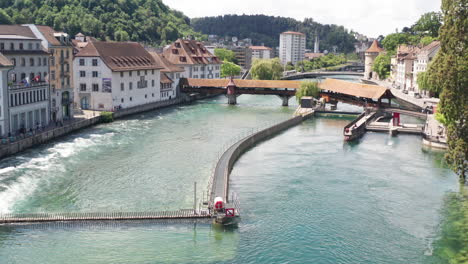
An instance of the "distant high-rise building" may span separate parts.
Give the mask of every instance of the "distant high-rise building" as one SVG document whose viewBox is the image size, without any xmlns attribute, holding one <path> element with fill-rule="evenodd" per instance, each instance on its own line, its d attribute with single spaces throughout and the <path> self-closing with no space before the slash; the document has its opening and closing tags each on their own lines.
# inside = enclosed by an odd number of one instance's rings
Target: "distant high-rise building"
<svg viewBox="0 0 468 264">
<path fill-rule="evenodd" d="M 281 63 L 286 64 L 290 62 L 293 64 L 295 64 L 300 61 L 304 60 L 306 43 L 306 37 L 304 33 L 288 31 L 281 34 L 280 37 L 280 48 L 279 50 Z"/>
<path fill-rule="evenodd" d="M 314 53 L 320 53 L 319 44 L 319 40 L 318 35 L 315 36 L 314 49 Z"/>
</svg>

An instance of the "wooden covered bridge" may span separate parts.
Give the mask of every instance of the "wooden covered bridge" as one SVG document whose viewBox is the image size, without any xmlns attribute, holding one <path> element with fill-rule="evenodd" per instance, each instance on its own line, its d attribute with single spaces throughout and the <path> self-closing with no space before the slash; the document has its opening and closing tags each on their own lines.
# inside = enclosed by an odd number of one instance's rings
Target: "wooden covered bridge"
<svg viewBox="0 0 468 264">
<path fill-rule="evenodd" d="M 225 79 L 192 79 L 182 78 L 180 82 L 181 91 L 185 93 L 218 94 L 226 94 L 229 104 L 237 104 L 237 97 L 243 94 L 274 95 L 282 98 L 282 106 L 287 106 L 290 98 L 294 96 L 297 89 L 299 89 L 302 81 L 272 80 L 243 80 L 237 79 L 233 80 Z M 393 97 L 390 90 L 381 86 L 358 83 L 351 82 L 334 79 L 327 79 L 319 83 L 319 88 L 322 90 L 320 95 L 328 101 L 331 99 L 359 104 L 381 105 L 383 99 L 388 99 L 388 103 Z"/>
</svg>

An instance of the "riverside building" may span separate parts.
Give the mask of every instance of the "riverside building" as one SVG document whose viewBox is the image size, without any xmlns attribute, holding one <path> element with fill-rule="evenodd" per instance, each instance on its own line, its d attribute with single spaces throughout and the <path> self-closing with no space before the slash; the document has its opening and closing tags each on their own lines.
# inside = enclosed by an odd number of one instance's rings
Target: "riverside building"
<svg viewBox="0 0 468 264">
<path fill-rule="evenodd" d="M 200 41 L 179 39 L 164 50 L 163 54 L 166 59 L 173 64 L 178 66 L 184 68 L 184 71 L 181 76 L 187 78 L 212 79 L 220 78 L 221 62 L 218 57 L 217 57 L 207 50 L 205 46 Z"/>
<path fill-rule="evenodd" d="M 13 68 L 9 71 L 8 78 L 8 113 L 4 113 L 9 119 L 8 133 L 12 135 L 23 133 L 48 125 L 50 118 L 50 94 L 48 81 L 47 81 L 49 69 L 49 54 L 41 45 L 42 40 L 36 37 L 29 27 L 17 25 L 0 25 L 0 52 L 11 61 Z"/>
<path fill-rule="evenodd" d="M 430 96 L 429 95 L 428 91 L 424 91 L 420 89 L 417 83 L 417 78 L 419 73 L 424 72 L 427 70 L 428 65 L 436 55 L 438 51 L 439 51 L 441 46 L 439 41 L 433 41 L 433 42 L 422 48 L 418 54 L 416 56 L 416 62 L 415 62 L 413 79 L 414 87 L 414 91 L 423 95 L 428 96 Z"/>
<path fill-rule="evenodd" d="M 42 40 L 42 47 L 51 54 L 49 66 L 49 80 L 51 100 L 51 105 L 50 109 L 52 122 L 73 119 L 73 97 L 74 93 L 73 78 L 73 46 L 70 38 L 68 34 L 61 32 L 57 32 L 50 27 L 46 26 L 24 25 L 29 27 L 36 37 Z"/>
<path fill-rule="evenodd" d="M 8 105 L 8 73 L 13 67 L 13 63 L 0 53 L 0 138 L 7 136 L 9 130 Z"/>
<path fill-rule="evenodd" d="M 166 59 L 163 54 L 159 54 L 155 52 L 150 52 L 151 56 L 153 57 L 157 64 L 164 68 L 161 69 L 161 79 L 160 84 L 161 90 L 160 92 L 161 96 L 161 100 L 167 100 L 172 99 L 178 97 L 179 93 L 179 83 L 182 73 L 186 70 L 173 64 Z"/>
<path fill-rule="evenodd" d="M 77 53 L 73 61 L 75 94 L 75 100 L 81 109 L 86 110 L 112 111 L 124 108 L 128 108 L 161 101 L 161 89 L 160 85 L 161 75 L 160 71 L 163 67 L 157 64 L 153 57 L 139 43 L 129 42 L 97 42 L 91 41 Z"/>
<path fill-rule="evenodd" d="M 380 53 L 384 52 L 384 48 L 383 50 L 379 45 L 377 40 L 374 40 L 371 46 L 365 52 L 365 69 L 364 78 L 367 79 L 377 79 L 379 78 L 378 74 L 374 71 L 372 69 L 375 60 Z"/>
<path fill-rule="evenodd" d="M 279 54 L 282 65 L 283 64 L 291 63 L 295 65 L 298 62 L 304 60 L 306 44 L 306 37 L 304 33 L 288 31 L 280 34 L 280 41 Z"/>
</svg>

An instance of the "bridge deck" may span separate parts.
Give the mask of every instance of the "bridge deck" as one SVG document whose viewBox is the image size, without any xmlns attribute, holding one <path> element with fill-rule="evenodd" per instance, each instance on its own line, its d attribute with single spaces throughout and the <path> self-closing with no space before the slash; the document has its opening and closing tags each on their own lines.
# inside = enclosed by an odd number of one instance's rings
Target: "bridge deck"
<svg viewBox="0 0 468 264">
<path fill-rule="evenodd" d="M 0 224 L 9 223 L 25 223 L 42 222 L 75 221 L 110 221 L 133 220 L 159 220 L 168 219 L 166 220 L 175 219 L 190 219 L 211 218 L 212 216 L 207 210 L 196 211 L 192 209 L 185 209 L 185 210 L 150 212 L 120 212 L 86 213 L 44 213 L 22 214 L 6 214 L 0 215 Z"/>
</svg>

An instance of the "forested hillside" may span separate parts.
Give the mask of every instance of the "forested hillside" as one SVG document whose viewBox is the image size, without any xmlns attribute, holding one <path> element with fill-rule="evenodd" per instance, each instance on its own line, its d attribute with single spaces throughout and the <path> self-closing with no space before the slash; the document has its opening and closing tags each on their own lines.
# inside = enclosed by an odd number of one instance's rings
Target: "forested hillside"
<svg viewBox="0 0 468 264">
<path fill-rule="evenodd" d="M 192 19 L 191 23 L 194 29 L 205 34 L 215 34 L 221 36 L 235 36 L 241 38 L 251 38 L 256 46 L 263 43 L 268 46 L 273 47 L 279 46 L 279 34 L 287 30 L 299 31 L 307 35 L 307 48 L 313 48 L 314 42 L 314 37 L 316 32 L 319 34 L 321 50 L 325 50 L 333 51 L 333 46 L 336 46 L 338 52 L 350 52 L 354 51 L 355 38 L 349 31 L 342 26 L 332 25 L 323 25 L 310 19 L 306 19 L 301 22 L 291 18 L 277 17 L 261 15 L 227 15 L 223 16 L 198 18 Z"/>
<path fill-rule="evenodd" d="M 32 23 L 50 26 L 57 30 L 62 30 L 73 35 L 79 32 L 90 35 L 102 40 L 128 40 L 159 44 L 168 42 L 187 35 L 197 35 L 190 26 L 190 19 L 180 12 L 171 9 L 160 0 L 34 0 L 0 0 L 0 24 L 17 24 Z"/>
</svg>

